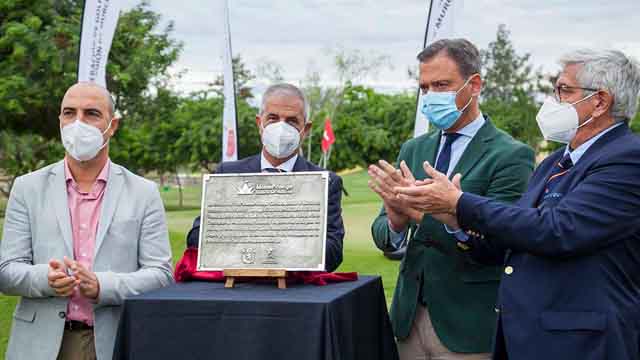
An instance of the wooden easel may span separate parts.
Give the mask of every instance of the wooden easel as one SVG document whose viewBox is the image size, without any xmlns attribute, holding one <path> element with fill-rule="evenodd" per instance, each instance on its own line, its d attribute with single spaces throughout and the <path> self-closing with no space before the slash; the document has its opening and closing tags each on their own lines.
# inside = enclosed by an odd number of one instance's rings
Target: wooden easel
<svg viewBox="0 0 640 360">
<path fill-rule="evenodd" d="M 233 288 L 235 283 L 235 278 L 246 277 L 254 277 L 277 278 L 277 285 L 279 289 L 286 289 L 286 276 L 287 272 L 286 270 L 272 269 L 227 269 L 223 271 L 225 278 L 226 276 L 225 288 Z"/>
</svg>

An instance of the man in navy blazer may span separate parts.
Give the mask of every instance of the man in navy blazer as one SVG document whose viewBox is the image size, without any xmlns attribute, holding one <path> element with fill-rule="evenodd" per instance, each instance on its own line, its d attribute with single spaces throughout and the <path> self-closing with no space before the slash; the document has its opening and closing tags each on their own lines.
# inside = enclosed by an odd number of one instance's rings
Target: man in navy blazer
<svg viewBox="0 0 640 360">
<path fill-rule="evenodd" d="M 259 129 L 263 146 L 261 153 L 238 161 L 224 162 L 218 166 L 216 173 L 242 173 L 326 171 L 304 159 L 299 153 L 299 149 L 311 126 L 308 120 L 309 108 L 306 98 L 301 90 L 291 84 L 277 84 L 269 87 L 265 92 L 262 99 L 261 113 L 256 116 L 256 123 Z M 330 272 L 336 270 L 342 261 L 343 240 L 345 233 L 341 212 L 342 179 L 333 172 L 329 172 L 330 176 L 328 192 L 325 268 Z M 197 217 L 187 236 L 187 246 L 192 247 L 198 247 L 200 227 L 200 217 Z"/>
<path fill-rule="evenodd" d="M 406 200 L 439 218 L 457 232 L 458 248 L 476 262 L 505 264 L 496 309 L 498 320 L 494 351 L 494 359 L 617 359 L 640 359 L 640 179 L 640 139 L 630 132 L 629 123 L 636 113 L 640 83 L 640 65 L 619 51 L 580 50 L 561 58 L 563 69 L 555 87 L 555 98 L 546 100 L 538 113 L 537 120 L 545 139 L 569 143 L 546 158 L 535 171 L 526 192 L 516 204 L 510 205 L 459 190 L 459 177 L 451 181 L 425 164 L 431 179 L 398 190 Z"/>
</svg>

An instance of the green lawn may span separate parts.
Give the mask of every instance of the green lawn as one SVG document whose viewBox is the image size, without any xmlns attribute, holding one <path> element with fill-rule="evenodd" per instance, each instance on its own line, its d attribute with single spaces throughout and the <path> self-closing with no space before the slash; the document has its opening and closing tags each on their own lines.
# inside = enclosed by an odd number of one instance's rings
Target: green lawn
<svg viewBox="0 0 640 360">
<path fill-rule="evenodd" d="M 387 260 L 373 244 L 370 234 L 370 224 L 379 211 L 380 203 L 375 195 L 367 187 L 368 176 L 365 171 L 343 176 L 344 184 L 349 196 L 343 196 L 343 216 L 347 233 L 344 242 L 344 262 L 337 271 L 355 271 L 361 274 L 377 274 L 382 276 L 387 299 L 389 303 L 393 292 L 398 269 L 398 262 Z M 184 205 L 186 210 L 178 210 L 178 192 L 175 188 L 161 189 L 161 194 L 168 210 L 167 217 L 170 234 L 174 263 L 180 258 L 185 248 L 186 234 L 191 227 L 192 220 L 199 214 L 201 195 L 201 187 L 192 187 L 184 189 Z M 10 327 L 12 314 L 16 301 L 16 297 L 0 296 L 0 358 L 4 356 Z M 4 220 L 0 217 L 0 232 Z"/>
</svg>

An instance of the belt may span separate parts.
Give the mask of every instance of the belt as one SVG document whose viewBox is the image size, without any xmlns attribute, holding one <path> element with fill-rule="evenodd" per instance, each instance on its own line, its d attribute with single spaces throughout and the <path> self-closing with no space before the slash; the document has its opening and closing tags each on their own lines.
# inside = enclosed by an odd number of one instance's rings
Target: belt
<svg viewBox="0 0 640 360">
<path fill-rule="evenodd" d="M 94 327 L 80 321 L 70 320 L 65 322 L 65 330 L 71 330 L 69 331 L 80 330 L 92 330 L 95 328 Z"/>
</svg>

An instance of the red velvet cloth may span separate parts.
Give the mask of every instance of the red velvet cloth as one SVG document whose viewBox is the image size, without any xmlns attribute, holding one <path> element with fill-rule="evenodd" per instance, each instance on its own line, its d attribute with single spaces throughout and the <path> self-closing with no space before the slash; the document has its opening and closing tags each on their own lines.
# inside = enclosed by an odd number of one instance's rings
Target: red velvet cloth
<svg viewBox="0 0 640 360">
<path fill-rule="evenodd" d="M 177 262 L 174 275 L 176 282 L 185 282 L 194 280 L 201 281 L 222 282 L 226 280 L 222 271 L 196 271 L 198 248 L 187 248 L 184 253 L 182 258 Z M 353 272 L 347 273 L 336 273 L 309 271 L 298 271 L 294 272 L 287 272 L 287 283 L 297 283 L 312 284 L 322 286 L 332 283 L 348 281 L 356 281 L 358 277 L 357 273 Z"/>
</svg>

